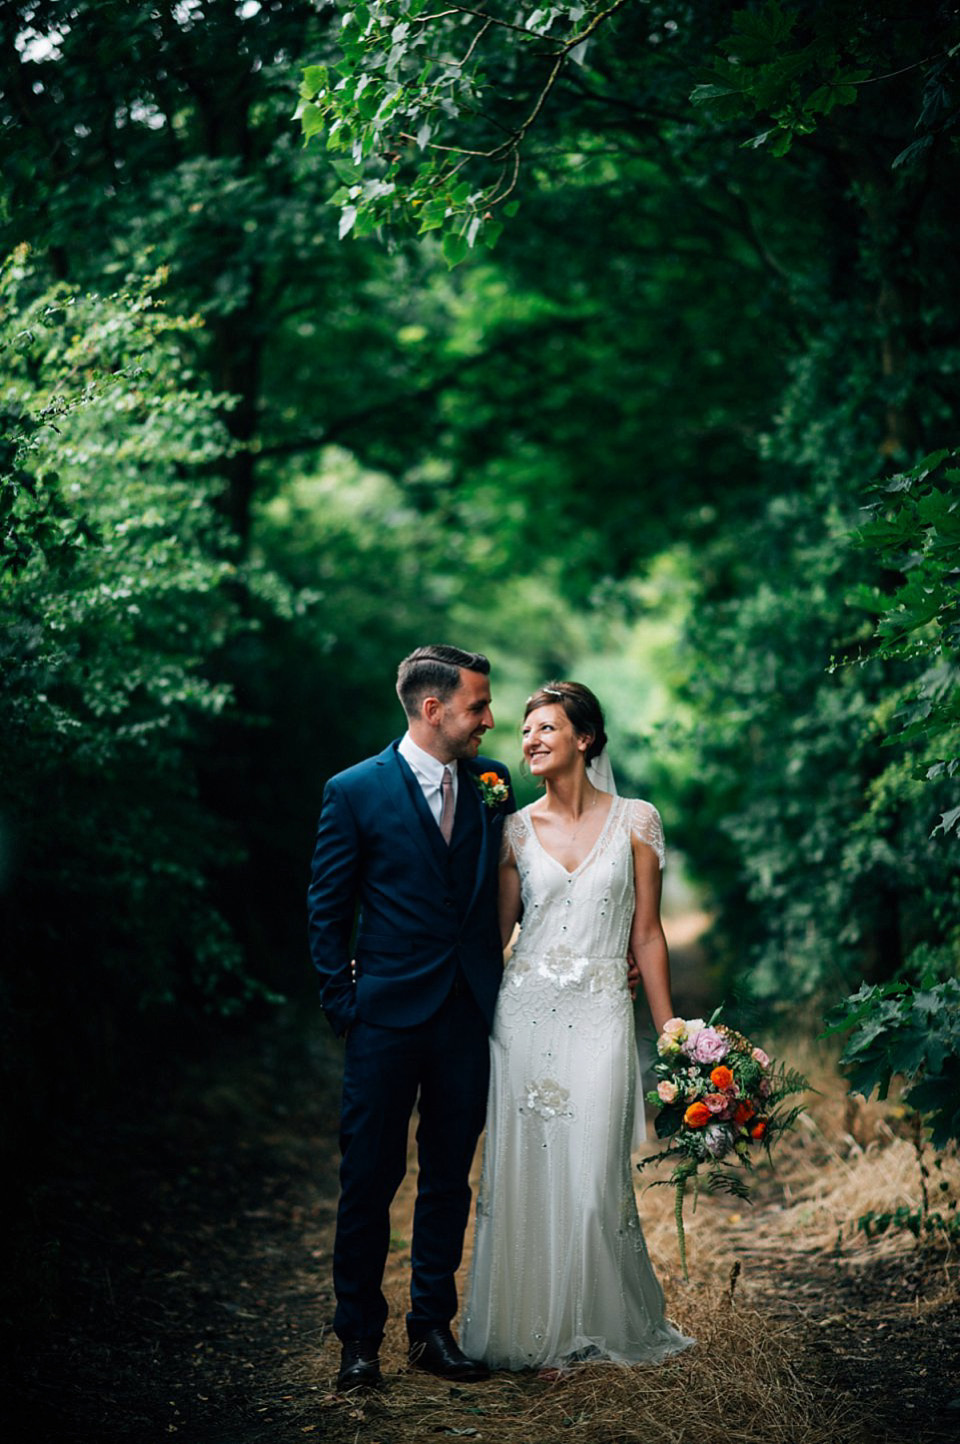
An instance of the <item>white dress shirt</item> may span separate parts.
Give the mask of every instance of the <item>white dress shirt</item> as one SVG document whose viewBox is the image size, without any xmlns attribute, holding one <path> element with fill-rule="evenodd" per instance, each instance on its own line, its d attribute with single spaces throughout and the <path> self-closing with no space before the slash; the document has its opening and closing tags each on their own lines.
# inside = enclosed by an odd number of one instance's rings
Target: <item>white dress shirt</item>
<svg viewBox="0 0 960 1444">
<path fill-rule="evenodd" d="M 457 764 L 455 760 L 444 764 L 416 744 L 407 731 L 398 745 L 398 751 L 411 768 L 421 788 L 432 815 L 439 826 L 442 813 L 442 783 L 445 766 L 451 771 L 454 808 L 457 800 L 458 780 Z"/>
</svg>

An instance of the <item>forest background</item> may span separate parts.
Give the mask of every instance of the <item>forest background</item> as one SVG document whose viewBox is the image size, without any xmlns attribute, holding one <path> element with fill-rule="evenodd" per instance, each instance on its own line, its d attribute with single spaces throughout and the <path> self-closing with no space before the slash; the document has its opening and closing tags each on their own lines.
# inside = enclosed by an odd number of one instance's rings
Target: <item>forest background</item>
<svg viewBox="0 0 960 1444">
<path fill-rule="evenodd" d="M 303 936 L 306 873 L 323 781 L 402 730 L 392 683 L 397 659 L 422 640 L 449 640 L 491 655 L 497 725 L 488 749 L 516 769 L 522 699 L 545 677 L 575 676 L 606 702 L 621 789 L 656 801 L 684 883 L 712 921 L 704 943 L 715 999 L 748 1026 L 804 1001 L 810 1026 L 866 982 L 878 1036 L 911 1006 L 910 1074 L 930 1077 L 929 1041 L 957 1031 L 960 871 L 956 865 L 960 520 L 956 482 L 960 266 L 951 202 L 958 192 L 957 10 L 945 3 L 519 5 L 446 8 L 434 22 L 419 3 L 356 5 L 259 0 L 37 1 L 2 7 L 2 491 L 0 495 L 0 870 L 4 963 L 5 1170 L 24 1243 L 20 1299 L 38 1296 L 37 1192 L 47 1175 L 51 1130 L 163 1072 L 280 1021 L 314 996 Z M 956 1049 L 936 1053 L 944 1140 L 958 1130 Z M 457 176 L 431 166 L 440 142 L 479 152 Z"/>
</svg>

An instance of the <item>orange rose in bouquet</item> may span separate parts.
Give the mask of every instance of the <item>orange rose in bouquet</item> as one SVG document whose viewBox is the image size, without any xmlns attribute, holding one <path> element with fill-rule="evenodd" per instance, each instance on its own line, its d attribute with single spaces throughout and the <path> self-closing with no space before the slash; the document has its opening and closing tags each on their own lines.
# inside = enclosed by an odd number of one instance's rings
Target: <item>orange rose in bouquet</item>
<svg viewBox="0 0 960 1444">
<path fill-rule="evenodd" d="M 701 1128 L 710 1122 L 712 1115 L 710 1109 L 701 1102 L 694 1102 L 684 1112 L 683 1121 L 689 1128 Z"/>
</svg>

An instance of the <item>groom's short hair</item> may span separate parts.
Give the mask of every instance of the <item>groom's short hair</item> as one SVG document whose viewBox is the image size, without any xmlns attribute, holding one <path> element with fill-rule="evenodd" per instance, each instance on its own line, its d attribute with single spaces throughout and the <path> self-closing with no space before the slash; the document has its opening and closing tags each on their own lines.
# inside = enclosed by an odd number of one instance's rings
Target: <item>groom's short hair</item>
<svg viewBox="0 0 960 1444">
<path fill-rule="evenodd" d="M 410 719 L 417 717 L 424 698 L 434 696 L 443 702 L 447 702 L 460 685 L 460 668 L 486 675 L 490 673 L 490 663 L 485 655 L 446 645 L 418 647 L 399 663 L 396 688 L 405 712 Z"/>
</svg>

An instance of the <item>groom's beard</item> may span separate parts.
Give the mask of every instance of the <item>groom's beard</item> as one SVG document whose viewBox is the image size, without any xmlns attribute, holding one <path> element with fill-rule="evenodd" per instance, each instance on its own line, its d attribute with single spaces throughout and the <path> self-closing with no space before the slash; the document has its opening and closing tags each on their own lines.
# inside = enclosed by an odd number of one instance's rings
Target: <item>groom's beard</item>
<svg viewBox="0 0 960 1444">
<path fill-rule="evenodd" d="M 483 733 L 471 733 L 466 736 L 453 736 L 443 731 L 442 736 L 450 755 L 450 760 L 471 760 L 478 754 L 482 741 Z"/>
</svg>

